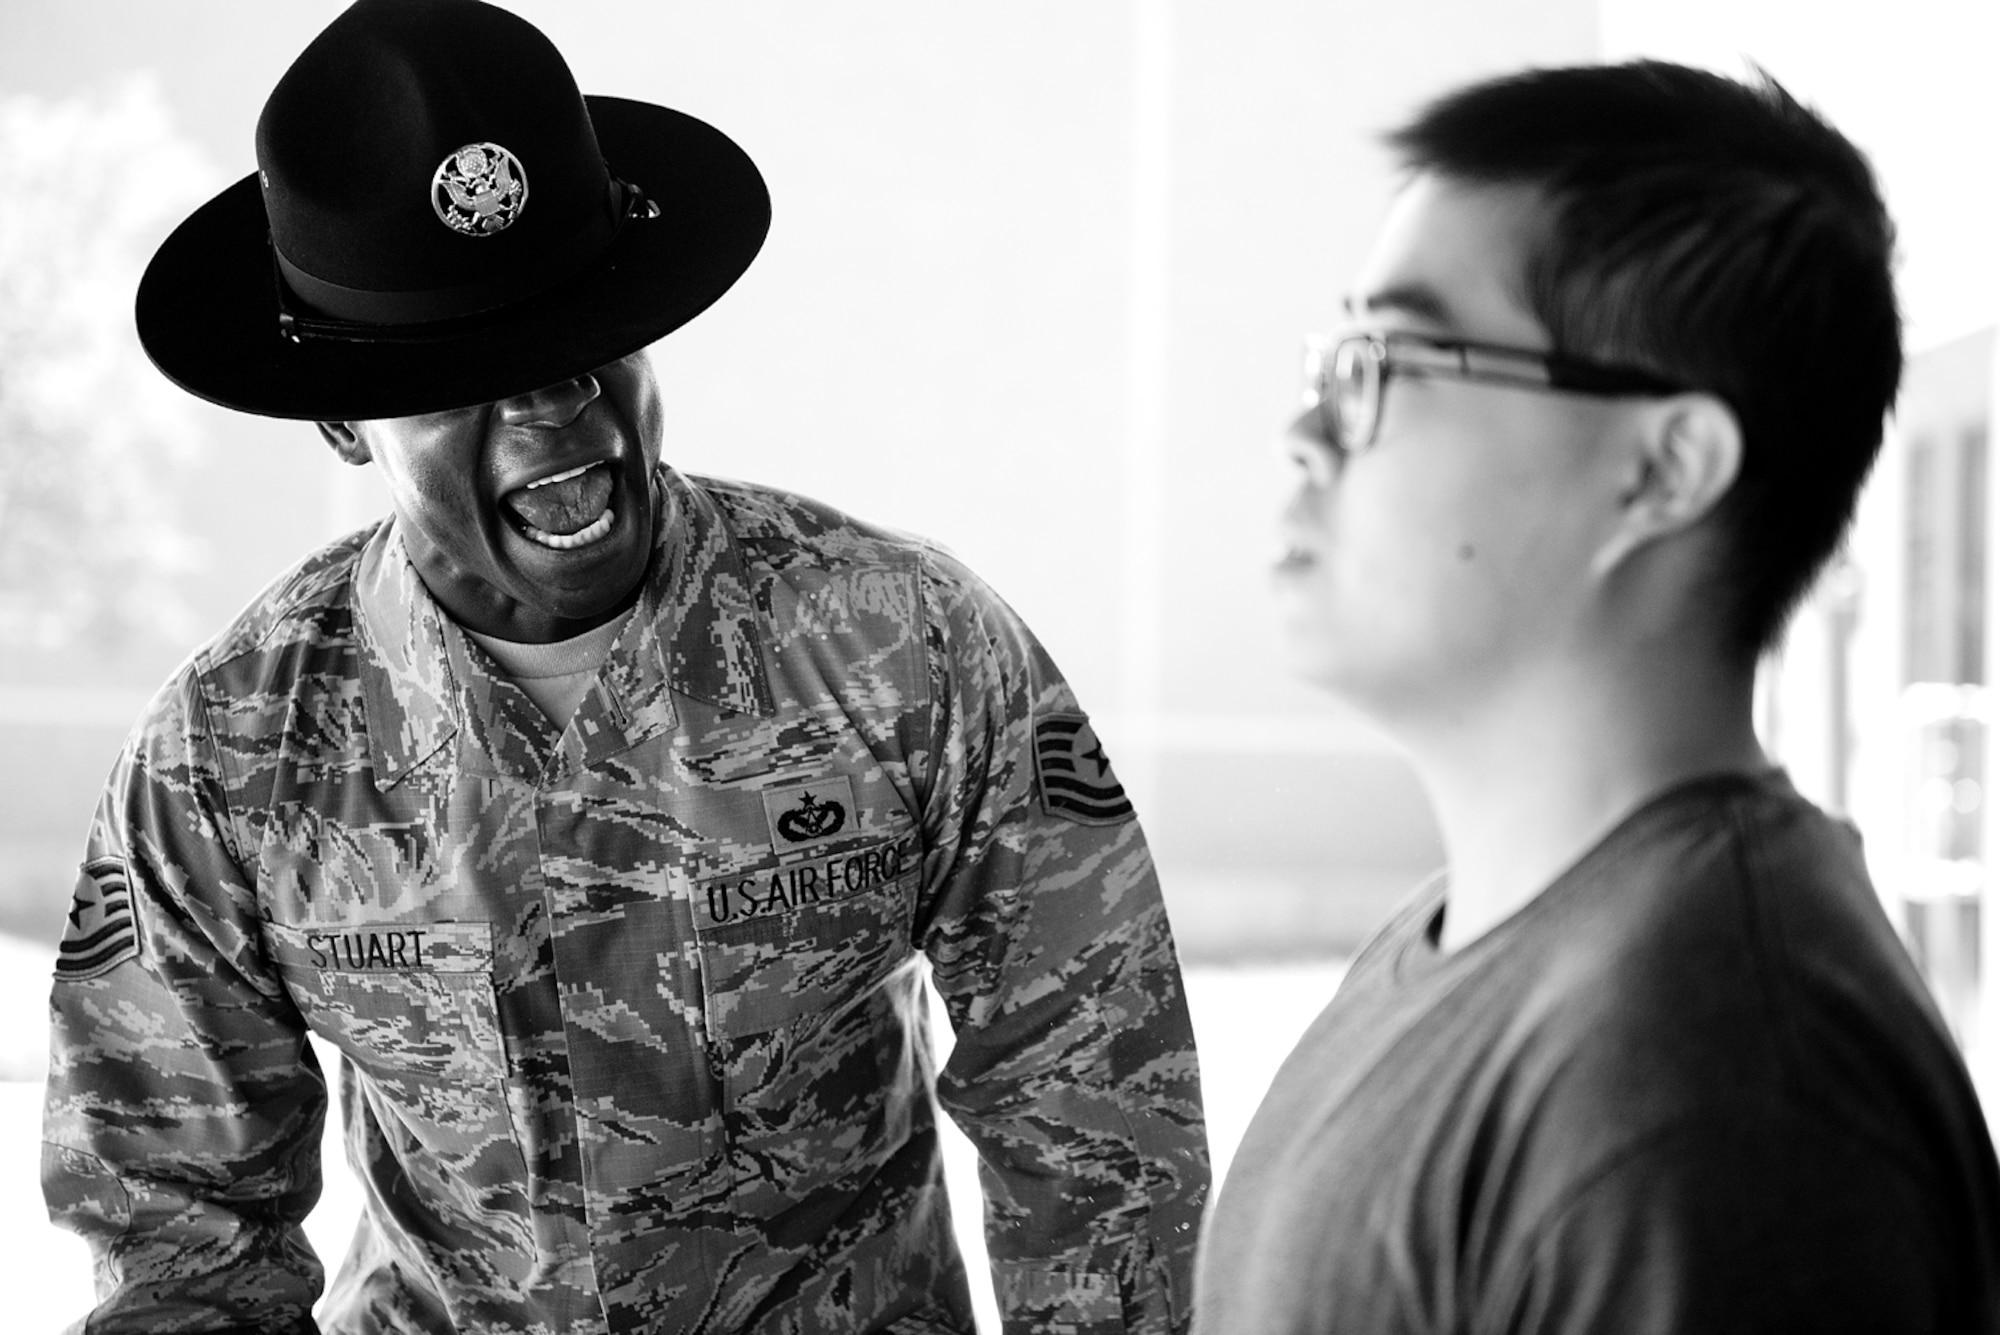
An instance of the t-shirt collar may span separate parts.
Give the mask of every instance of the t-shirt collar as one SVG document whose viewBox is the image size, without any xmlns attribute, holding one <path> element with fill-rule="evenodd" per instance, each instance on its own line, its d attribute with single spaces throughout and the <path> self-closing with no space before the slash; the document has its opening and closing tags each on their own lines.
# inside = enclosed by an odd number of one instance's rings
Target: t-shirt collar
<svg viewBox="0 0 2000 1335">
<path fill-rule="evenodd" d="M 735 712 L 764 716 L 775 712 L 754 592 L 741 546 L 712 497 L 662 464 L 654 477 L 662 499 L 662 519 L 631 633 L 620 636 L 605 664 L 602 680 L 616 705 L 627 743 L 634 744 L 675 725 L 674 694 Z M 391 519 L 370 536 L 360 555 L 353 584 L 362 689 L 372 759 L 382 787 L 391 786 L 440 753 L 455 736 L 474 722 L 487 691 L 468 678 L 480 670 L 465 651 L 465 637 L 443 612 L 415 570 Z"/>
</svg>

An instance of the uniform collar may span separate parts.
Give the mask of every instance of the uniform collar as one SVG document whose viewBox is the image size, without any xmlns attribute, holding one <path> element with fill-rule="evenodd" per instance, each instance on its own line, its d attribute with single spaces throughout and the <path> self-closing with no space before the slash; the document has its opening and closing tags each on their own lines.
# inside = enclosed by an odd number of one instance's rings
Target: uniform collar
<svg viewBox="0 0 2000 1335">
<path fill-rule="evenodd" d="M 638 608 L 608 656 L 597 683 L 617 735 L 593 734 L 580 760 L 640 743 L 676 724 L 675 695 L 698 700 L 729 712 L 765 716 L 775 712 L 752 584 L 740 544 L 709 494 L 663 465 L 654 474 L 664 516 Z M 494 713 L 492 685 L 468 651 L 469 640 L 443 612 L 419 577 L 391 519 L 370 536 L 359 557 L 354 587 L 361 679 L 371 756 L 380 784 L 388 788 L 442 753 L 460 732 L 488 741 L 484 749 L 495 753 L 504 731 Z"/>
</svg>

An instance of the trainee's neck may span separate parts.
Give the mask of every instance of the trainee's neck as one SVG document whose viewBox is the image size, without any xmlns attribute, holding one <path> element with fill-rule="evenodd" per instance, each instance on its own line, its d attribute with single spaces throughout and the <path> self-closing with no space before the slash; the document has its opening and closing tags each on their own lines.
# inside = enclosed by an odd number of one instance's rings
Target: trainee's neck
<svg viewBox="0 0 2000 1335">
<path fill-rule="evenodd" d="M 1441 944 L 1448 951 L 1467 945 L 1522 908 L 1636 808 L 1662 791 L 1703 774 L 1756 772 L 1768 765 L 1751 724 L 1754 670 L 1655 662 L 1626 673 L 1585 674 L 1550 680 L 1456 716 L 1448 726 L 1400 728 L 1432 799 L 1445 844 L 1449 875 L 1448 904 Z"/>
</svg>

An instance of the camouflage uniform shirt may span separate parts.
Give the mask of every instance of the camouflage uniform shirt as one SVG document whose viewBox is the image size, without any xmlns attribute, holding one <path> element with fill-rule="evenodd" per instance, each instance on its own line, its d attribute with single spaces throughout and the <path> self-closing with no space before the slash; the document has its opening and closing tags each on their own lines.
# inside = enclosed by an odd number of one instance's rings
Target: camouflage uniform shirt
<svg viewBox="0 0 2000 1335">
<path fill-rule="evenodd" d="M 100 1293 L 89 1332 L 308 1329 L 323 1274 L 298 1225 L 318 1196 L 326 1086 L 306 1033 L 338 1047 L 348 1155 L 365 1183 L 364 1217 L 318 1317 L 337 1332 L 970 1331 L 966 1276 L 951 1236 L 930 1090 L 979 1149 L 995 1283 L 1009 1332 L 1180 1331 L 1207 1169 L 1194 1055 L 1177 965 L 1146 844 L 1085 717 L 1047 656 L 1007 607 L 947 554 L 787 494 L 660 471 L 661 539 L 637 608 L 568 726 L 559 729 L 439 611 L 386 523 L 329 547 L 281 580 L 170 682 L 132 735 L 100 805 L 58 963 L 43 1172 L 52 1214 L 91 1243 Z M 934 1074 L 922 1000 L 926 970 L 952 1017 L 957 1047 Z"/>
</svg>

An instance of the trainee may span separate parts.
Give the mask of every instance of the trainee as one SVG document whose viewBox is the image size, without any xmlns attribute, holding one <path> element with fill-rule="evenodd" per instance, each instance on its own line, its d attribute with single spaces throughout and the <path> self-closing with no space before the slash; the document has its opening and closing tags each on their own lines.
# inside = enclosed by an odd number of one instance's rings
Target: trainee
<svg viewBox="0 0 2000 1335">
<path fill-rule="evenodd" d="M 1351 292 L 1348 328 L 1318 348 L 1313 404 L 1291 431 L 1300 473 L 1276 578 L 1288 642 L 1303 673 L 1375 717 L 1407 748 L 1435 804 L 1449 863 L 1367 946 L 1275 1080 L 1219 1194 L 1199 1267 L 1197 1329 L 1217 1335 L 1317 1332 L 1963 1332 L 2000 1330 L 2000 1181 L 1987 1128 L 1962 1063 L 1870 884 L 1854 829 L 1808 804 L 1764 755 L 1751 725 L 1755 666 L 1844 534 L 1902 368 L 1889 220 L 1862 155 L 1779 87 L 1650 62 L 1524 72 L 1450 93 L 1392 137 L 1409 172 Z"/>
</svg>

